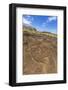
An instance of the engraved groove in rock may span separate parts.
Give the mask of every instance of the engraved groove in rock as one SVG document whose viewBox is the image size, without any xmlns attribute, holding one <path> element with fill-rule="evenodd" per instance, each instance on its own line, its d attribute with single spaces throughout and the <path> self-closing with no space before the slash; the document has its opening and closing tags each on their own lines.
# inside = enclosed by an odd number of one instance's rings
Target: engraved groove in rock
<svg viewBox="0 0 68 90">
<path fill-rule="evenodd" d="M 30 35 L 24 34 L 23 47 L 23 52 L 24 56 L 23 61 L 23 74 L 27 74 L 25 75 L 30 74 L 46 74 L 53 73 L 57 73 L 57 39 L 55 38 L 51 38 L 47 36 L 39 36 L 41 35 L 37 36 L 33 35 L 28 34 Z"/>
</svg>

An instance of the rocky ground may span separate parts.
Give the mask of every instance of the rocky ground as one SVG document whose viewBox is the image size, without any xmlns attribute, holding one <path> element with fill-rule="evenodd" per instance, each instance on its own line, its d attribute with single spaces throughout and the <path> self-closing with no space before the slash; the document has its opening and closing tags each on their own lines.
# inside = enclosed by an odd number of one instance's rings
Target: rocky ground
<svg viewBox="0 0 68 90">
<path fill-rule="evenodd" d="M 57 38 L 56 37 L 52 37 L 47 35 L 36 35 L 25 33 L 24 32 L 23 39 L 23 55 L 24 53 L 23 60 L 23 73 L 24 75 L 33 74 L 46 74 L 53 73 L 57 73 Z"/>
</svg>

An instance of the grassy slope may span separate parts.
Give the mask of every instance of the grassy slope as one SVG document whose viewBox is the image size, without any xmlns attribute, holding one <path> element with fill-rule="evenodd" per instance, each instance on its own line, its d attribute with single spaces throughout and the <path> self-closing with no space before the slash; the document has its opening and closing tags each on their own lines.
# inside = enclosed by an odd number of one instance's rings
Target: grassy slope
<svg viewBox="0 0 68 90">
<path fill-rule="evenodd" d="M 24 29 L 23 31 L 30 34 L 37 35 L 45 35 L 57 38 L 57 35 L 52 33 L 46 32 L 41 32 L 32 30 L 32 31 L 28 29 Z"/>
</svg>

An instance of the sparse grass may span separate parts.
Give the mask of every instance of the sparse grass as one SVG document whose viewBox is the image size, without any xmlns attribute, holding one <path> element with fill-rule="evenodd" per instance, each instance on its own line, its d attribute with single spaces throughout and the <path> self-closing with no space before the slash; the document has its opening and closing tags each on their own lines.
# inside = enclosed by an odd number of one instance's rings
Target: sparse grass
<svg viewBox="0 0 68 90">
<path fill-rule="evenodd" d="M 23 31 L 30 34 L 39 35 L 47 35 L 48 36 L 57 38 L 57 34 L 50 33 L 46 32 L 41 32 L 32 30 L 32 31 L 28 29 L 24 29 Z"/>
</svg>

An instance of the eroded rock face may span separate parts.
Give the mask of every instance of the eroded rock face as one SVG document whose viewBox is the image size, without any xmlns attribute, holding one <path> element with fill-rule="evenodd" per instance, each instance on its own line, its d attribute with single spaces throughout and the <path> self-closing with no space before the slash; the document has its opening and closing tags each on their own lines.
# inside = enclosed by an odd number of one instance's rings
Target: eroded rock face
<svg viewBox="0 0 68 90">
<path fill-rule="evenodd" d="M 44 36 L 46 35 L 42 36 L 38 35 L 40 36 L 35 35 L 37 36 L 33 35 L 30 35 L 24 34 L 23 39 L 23 52 L 24 56 L 23 59 L 23 73 L 24 75 L 33 74 L 46 74 L 53 73 L 57 73 L 57 39 L 54 37 Z"/>
</svg>

